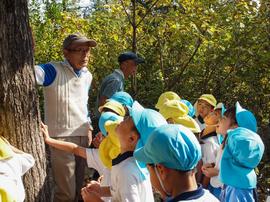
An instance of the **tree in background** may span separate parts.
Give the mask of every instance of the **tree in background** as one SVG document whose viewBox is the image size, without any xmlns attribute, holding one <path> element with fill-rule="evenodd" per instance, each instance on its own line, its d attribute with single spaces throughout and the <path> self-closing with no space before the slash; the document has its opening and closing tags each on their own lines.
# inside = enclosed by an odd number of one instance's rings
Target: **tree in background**
<svg viewBox="0 0 270 202">
<path fill-rule="evenodd" d="M 44 143 L 39 134 L 39 119 L 38 96 L 35 85 L 35 81 L 33 71 L 33 58 L 31 30 L 29 26 L 27 0 L 3 0 L 0 5 L 0 37 L 1 41 L 0 46 L 0 128 L 0 134 L 9 140 L 10 143 L 24 152 L 31 153 L 35 159 L 35 166 L 24 176 L 24 183 L 26 191 L 26 201 L 47 201 L 50 196 L 49 182 L 46 173 L 47 162 L 46 160 Z"/>
<path fill-rule="evenodd" d="M 79 1 L 66 0 L 64 5 L 73 5 L 68 8 L 63 9 L 62 1 L 47 1 L 43 14 L 31 5 L 31 23 L 34 31 L 36 42 L 36 50 L 35 57 L 37 64 L 46 61 L 60 59 L 61 40 L 69 33 L 79 31 L 98 41 L 98 48 L 93 50 L 94 64 L 90 64 L 89 68 L 94 76 L 93 92 L 90 96 L 90 102 L 95 101 L 96 90 L 103 77 L 109 73 L 117 66 L 117 57 L 123 50 L 132 50 L 136 43 L 136 51 L 146 59 L 146 64 L 140 66 L 137 76 L 137 89 L 136 98 L 149 107 L 153 107 L 159 95 L 166 90 L 172 90 L 176 92 L 182 97 L 193 102 L 203 93 L 214 93 L 219 100 L 231 105 L 238 100 L 245 106 L 255 112 L 260 124 L 269 122 L 270 107 L 268 78 L 270 74 L 269 61 L 269 13 L 266 1 L 261 1 L 260 5 L 251 0 L 232 1 L 204 0 L 192 1 L 184 0 L 180 3 L 176 1 L 159 0 L 137 1 L 135 9 L 136 19 L 136 39 L 134 43 L 134 30 L 132 22 L 134 9 L 131 1 L 123 0 L 104 0 L 94 1 L 92 7 L 88 9 L 89 13 L 85 13 L 76 6 Z M 128 91 L 132 92 L 131 81 L 126 86 Z"/>
</svg>

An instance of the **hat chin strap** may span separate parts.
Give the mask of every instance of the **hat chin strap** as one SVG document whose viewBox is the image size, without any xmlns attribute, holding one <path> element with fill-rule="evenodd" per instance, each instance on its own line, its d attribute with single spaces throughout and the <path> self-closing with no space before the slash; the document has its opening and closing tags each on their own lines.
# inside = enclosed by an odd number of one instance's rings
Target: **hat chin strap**
<svg viewBox="0 0 270 202">
<path fill-rule="evenodd" d="M 171 195 L 168 191 L 167 193 L 167 190 L 166 190 L 164 185 L 161 179 L 158 171 L 156 165 L 154 167 L 155 172 L 160 183 L 161 187 L 165 193 L 167 197 Z"/>
</svg>

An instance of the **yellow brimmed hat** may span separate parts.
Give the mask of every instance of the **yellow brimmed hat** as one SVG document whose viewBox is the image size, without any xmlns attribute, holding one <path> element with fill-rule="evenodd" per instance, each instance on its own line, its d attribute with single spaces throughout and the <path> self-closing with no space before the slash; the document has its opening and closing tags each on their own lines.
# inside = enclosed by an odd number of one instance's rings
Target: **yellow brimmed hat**
<svg viewBox="0 0 270 202">
<path fill-rule="evenodd" d="M 4 160 L 12 157 L 13 156 L 13 152 L 7 140 L 2 137 L 0 137 L 0 160 Z"/>
<path fill-rule="evenodd" d="M 106 108 L 111 110 L 115 112 L 116 113 L 121 116 L 125 116 L 126 111 L 125 110 L 124 108 L 119 102 L 110 100 L 111 101 L 107 101 L 103 106 L 99 107 L 99 109 L 98 109 L 100 113 Z"/>
<path fill-rule="evenodd" d="M 200 127 L 196 121 L 191 117 L 187 115 L 187 116 L 182 117 L 172 118 L 175 124 L 179 124 L 184 126 L 188 128 L 194 133 L 200 133 L 201 131 Z"/>
<path fill-rule="evenodd" d="M 176 93 L 171 91 L 167 91 L 167 92 L 162 93 L 159 98 L 157 104 L 155 106 L 156 109 L 160 109 L 164 103 L 168 100 L 180 100 L 180 98 Z"/>
<path fill-rule="evenodd" d="M 180 124 L 190 129 L 193 133 L 197 133 L 201 132 L 199 125 L 196 122 L 192 117 L 188 116 L 188 114 L 189 110 L 187 106 L 179 100 L 168 100 L 168 101 L 164 103 L 160 110 L 160 112 L 164 117 L 167 121 L 167 119 L 172 119 L 175 124 Z"/>
<path fill-rule="evenodd" d="M 102 162 L 107 168 L 111 168 L 112 166 L 112 159 L 116 158 L 120 153 L 120 143 L 117 135 L 115 129 L 116 131 L 116 127 L 120 124 L 121 121 L 119 120 L 115 120 L 117 121 L 107 121 L 105 124 L 105 128 L 108 134 L 108 136 L 104 138 L 99 147 L 99 156 Z"/>
<path fill-rule="evenodd" d="M 168 100 L 160 107 L 159 111 L 167 121 L 168 118 L 176 117 L 185 116 L 187 115 L 189 110 L 187 106 L 179 100 Z"/>
<path fill-rule="evenodd" d="M 204 94 L 200 96 L 198 100 L 203 100 L 210 104 L 211 106 L 216 107 L 217 103 L 217 102 L 215 98 L 212 94 Z"/>
</svg>

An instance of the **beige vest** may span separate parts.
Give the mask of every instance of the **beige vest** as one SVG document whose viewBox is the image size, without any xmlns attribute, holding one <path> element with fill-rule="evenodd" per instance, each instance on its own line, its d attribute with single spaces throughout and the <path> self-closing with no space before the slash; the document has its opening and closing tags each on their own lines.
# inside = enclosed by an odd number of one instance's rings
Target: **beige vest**
<svg viewBox="0 0 270 202">
<path fill-rule="evenodd" d="M 58 63 L 50 62 L 55 67 L 56 71 L 56 77 L 52 84 L 44 88 L 45 112 L 45 122 L 48 126 L 49 132 L 51 137 L 81 136 L 86 136 L 88 133 L 89 125 L 87 104 L 88 102 L 88 93 L 92 80 L 92 75 L 85 67 L 79 78 L 72 69 L 72 67 L 62 62 Z"/>
</svg>

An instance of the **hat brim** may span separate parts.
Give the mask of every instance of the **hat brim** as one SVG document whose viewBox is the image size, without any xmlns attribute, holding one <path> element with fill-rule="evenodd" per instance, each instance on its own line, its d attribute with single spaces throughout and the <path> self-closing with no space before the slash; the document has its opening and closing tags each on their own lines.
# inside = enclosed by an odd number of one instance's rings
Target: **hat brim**
<svg viewBox="0 0 270 202">
<path fill-rule="evenodd" d="M 202 97 L 201 99 L 201 97 L 197 100 L 204 100 L 205 101 L 213 107 L 217 106 L 214 104 L 216 103 L 214 103 L 210 100 L 206 98 Z"/>
<path fill-rule="evenodd" d="M 249 168 L 238 165 L 236 161 L 233 161 L 232 157 L 229 151 L 225 147 L 221 161 L 220 166 L 220 176 L 219 174 L 220 179 L 224 184 L 243 189 L 251 189 L 256 188 L 257 177 L 255 172 L 254 169 Z"/>
<path fill-rule="evenodd" d="M 125 111 L 120 110 L 115 107 L 111 106 L 102 106 L 98 108 L 98 111 L 101 113 L 104 109 L 108 109 L 111 110 L 118 115 L 123 117 L 124 115 L 125 117 Z"/>
<path fill-rule="evenodd" d="M 142 162 L 145 164 L 153 164 L 154 162 L 146 155 L 144 147 L 142 147 L 140 148 L 136 150 L 135 149 L 134 156 L 135 157 L 137 161 Z"/>
<path fill-rule="evenodd" d="M 144 59 L 143 59 L 139 57 L 136 59 L 133 60 L 137 63 L 135 64 L 141 64 L 145 63 Z"/>
<path fill-rule="evenodd" d="M 79 40 L 75 40 L 71 43 L 76 46 L 77 45 L 86 45 L 90 47 L 93 47 L 97 46 L 97 42 L 95 40 L 87 39 L 77 39 Z"/>
<path fill-rule="evenodd" d="M 201 130 L 197 122 L 191 117 L 187 115 L 188 116 L 183 117 L 179 117 L 175 119 L 175 123 L 178 124 L 182 125 L 189 129 L 194 133 L 200 133 L 201 131 Z"/>
</svg>

